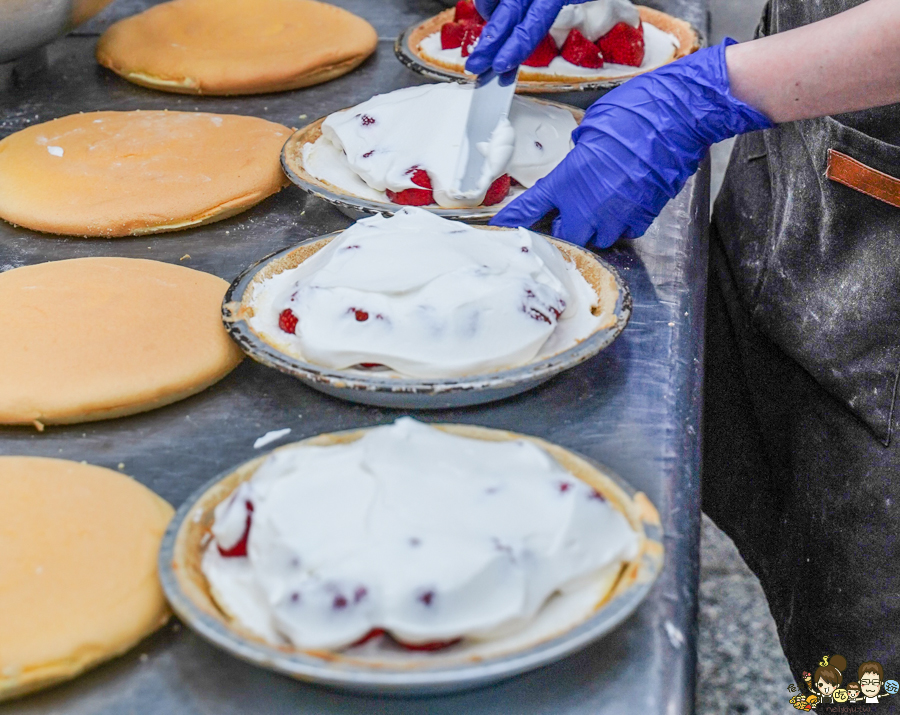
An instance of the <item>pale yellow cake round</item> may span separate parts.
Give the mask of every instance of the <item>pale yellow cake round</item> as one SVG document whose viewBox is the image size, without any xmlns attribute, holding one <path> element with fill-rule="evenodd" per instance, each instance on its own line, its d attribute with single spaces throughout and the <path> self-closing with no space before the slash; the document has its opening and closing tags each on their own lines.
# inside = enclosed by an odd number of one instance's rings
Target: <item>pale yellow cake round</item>
<svg viewBox="0 0 900 715">
<path fill-rule="evenodd" d="M 63 460 L 32 457 L 0 457 L 0 551 L 2 555 L 0 598 L 0 701 L 74 677 L 92 666 L 122 653 L 164 624 L 170 615 L 158 580 L 156 562 L 160 541 L 174 510 L 167 502 L 133 479 L 105 468 Z"/>
<path fill-rule="evenodd" d="M 377 45 L 377 33 L 368 22 L 339 7 L 309 0 L 172 0 L 115 23 L 101 37 L 96 50 L 97 61 L 133 83 L 171 92 L 220 95 L 250 94 L 288 90 L 328 81 L 351 71 L 373 53 Z"/>
<path fill-rule="evenodd" d="M 280 167 L 280 150 L 291 132 L 287 127 L 254 117 L 187 112 L 135 111 L 74 114 L 29 127 L 0 140 L 0 219 L 37 231 L 88 237 L 115 237 L 172 231 L 220 220 L 244 211 L 284 187 L 287 181 Z"/>
<path fill-rule="evenodd" d="M 142 259 L 118 258 L 80 258 L 21 267 L 0 274 L 0 318 L 4 331 L 0 362 L 0 424 L 33 424 L 42 429 L 44 424 L 84 422 L 142 412 L 193 395 L 221 379 L 239 363 L 243 354 L 228 336 L 221 322 L 221 303 L 228 284 L 221 278 L 182 266 Z"/>
</svg>

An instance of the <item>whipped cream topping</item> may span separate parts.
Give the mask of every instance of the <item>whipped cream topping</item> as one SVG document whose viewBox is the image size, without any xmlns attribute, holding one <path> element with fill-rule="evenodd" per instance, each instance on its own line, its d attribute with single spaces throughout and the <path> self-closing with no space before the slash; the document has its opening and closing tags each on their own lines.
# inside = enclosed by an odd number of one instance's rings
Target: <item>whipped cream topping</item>
<svg viewBox="0 0 900 715">
<path fill-rule="evenodd" d="M 629 0 L 593 0 L 585 3 L 566 5 L 562 7 L 550 29 L 549 33 L 558 47 L 562 47 L 571 29 L 577 29 L 592 43 L 607 34 L 617 23 L 624 22 L 636 28 L 641 24 L 639 12 Z"/>
<path fill-rule="evenodd" d="M 376 629 L 384 629 L 403 644 L 416 645 L 495 638 L 526 626 L 553 594 L 581 588 L 592 578 L 637 557 L 639 540 L 626 518 L 589 485 L 575 477 L 538 446 L 524 440 L 493 442 L 452 435 L 404 417 L 391 425 L 375 428 L 353 443 L 328 446 L 292 446 L 276 451 L 227 499 L 216 507 L 212 539 L 202 559 L 202 569 L 220 606 L 250 630 L 273 643 L 316 649 L 339 649 L 356 643 Z M 223 557 L 246 534 L 246 556 Z"/>
<path fill-rule="evenodd" d="M 592 333 L 601 323 L 603 311 L 591 311 L 600 298 L 571 261 L 542 236 L 522 228 L 512 231 L 485 231 L 439 217 L 425 210 L 409 206 L 388 219 L 378 215 L 357 222 L 300 265 L 270 277 L 257 286 L 252 295 L 253 315 L 247 320 L 251 329 L 275 347 L 300 359 L 340 370 L 363 364 L 385 366 L 407 377 L 438 378 L 481 374 L 520 365 L 569 348 Z M 279 324 L 286 309 L 297 320 L 290 334 Z"/>
<path fill-rule="evenodd" d="M 551 171 L 573 147 L 570 135 L 577 125 L 571 113 L 567 110 L 516 97 L 513 102 L 508 121 L 498 126 L 485 146 L 478 148 L 488 157 L 478 192 L 462 193 L 458 190 L 459 159 L 464 141 L 466 121 L 474 87 L 451 83 L 441 83 L 401 89 L 375 97 L 353 108 L 329 115 L 322 125 L 322 135 L 316 142 L 303 147 L 303 166 L 314 176 L 365 198 L 387 202 L 386 189 L 397 192 L 417 187 L 412 180 L 412 169 L 417 168 L 427 171 L 432 184 L 435 202 L 446 209 L 480 205 L 491 182 L 506 173 L 527 188 Z"/>
</svg>

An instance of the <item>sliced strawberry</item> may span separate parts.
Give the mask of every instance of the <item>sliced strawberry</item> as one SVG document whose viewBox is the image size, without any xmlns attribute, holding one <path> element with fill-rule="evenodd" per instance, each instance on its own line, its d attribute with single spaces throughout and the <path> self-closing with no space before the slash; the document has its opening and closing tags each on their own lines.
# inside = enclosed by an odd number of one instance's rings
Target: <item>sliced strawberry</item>
<svg viewBox="0 0 900 715">
<path fill-rule="evenodd" d="M 382 628 L 373 628 L 361 638 L 348 647 L 360 646 L 378 637 L 386 636 L 405 649 L 412 651 L 435 651 L 450 647 L 460 642 L 461 638 L 448 641 L 437 641 L 418 644 L 412 644 L 403 642 L 389 634 Z"/>
<path fill-rule="evenodd" d="M 253 504 L 249 501 L 245 501 L 247 513 L 244 531 L 240 539 L 235 545 L 228 549 L 224 549 L 217 545 L 217 549 L 222 557 L 243 557 L 247 556 L 247 543 L 252 522 Z"/>
<path fill-rule="evenodd" d="M 425 643 L 413 644 L 403 642 L 394 638 L 395 641 L 402 647 L 407 650 L 414 651 L 435 651 L 447 648 L 456 644 L 463 640 L 460 638 L 455 639 L 448 641 L 437 641 Z"/>
<path fill-rule="evenodd" d="M 473 0 L 460 0 L 456 4 L 455 8 L 454 21 L 459 22 L 469 20 L 474 21 L 480 24 L 485 24 L 485 20 L 481 17 L 476 8 Z"/>
<path fill-rule="evenodd" d="M 616 25 L 605 35 L 598 40 L 598 45 L 604 58 L 607 62 L 638 67 L 643 63 L 645 47 L 644 42 L 643 28 L 641 24 L 636 28 L 624 22 L 620 22 Z"/>
<path fill-rule="evenodd" d="M 379 628 L 373 628 L 366 634 L 356 642 L 352 643 L 350 647 L 353 647 L 362 645 L 377 637 L 384 635 L 387 632 L 383 629 Z"/>
<path fill-rule="evenodd" d="M 604 63 L 599 47 L 586 38 L 577 28 L 573 28 L 567 36 L 560 53 L 563 58 L 574 65 L 589 68 L 601 68 Z"/>
<path fill-rule="evenodd" d="M 530 56 L 521 64 L 533 67 L 546 67 L 559 53 L 555 43 L 549 33 L 541 41 Z"/>
<path fill-rule="evenodd" d="M 405 173 L 412 175 L 411 176 L 411 181 L 418 186 L 430 190 L 432 189 L 432 184 L 429 176 L 427 172 L 417 166 L 414 166 Z"/>
<path fill-rule="evenodd" d="M 441 28 L 441 43 L 442 49 L 452 49 L 462 46 L 466 30 L 464 24 L 460 22 L 450 22 L 445 24 Z"/>
<path fill-rule="evenodd" d="M 434 203 L 433 192 L 429 191 L 417 189 L 408 189 L 398 192 L 394 192 L 389 189 L 385 191 L 389 200 L 400 205 L 423 206 L 429 205 Z"/>
<path fill-rule="evenodd" d="M 471 21 L 466 21 L 462 23 L 464 27 L 464 35 L 461 46 L 461 53 L 463 57 L 468 56 L 471 52 L 477 39 L 479 38 L 484 28 L 484 25 Z"/>
<path fill-rule="evenodd" d="M 289 308 L 282 311 L 279 315 L 279 325 L 280 329 L 289 334 L 294 334 L 298 322 L 298 318 Z"/>
<path fill-rule="evenodd" d="M 418 186 L 423 187 L 422 189 L 406 189 L 399 192 L 395 192 L 389 189 L 386 190 L 387 197 L 393 202 L 404 205 L 422 206 L 434 203 L 431 181 L 426 171 L 414 166 L 405 173 L 411 174 L 411 181 Z"/>
<path fill-rule="evenodd" d="M 508 194 L 510 189 L 511 181 L 508 174 L 503 174 L 494 181 L 489 188 L 482 203 L 485 206 L 490 206 L 501 202 Z"/>
</svg>

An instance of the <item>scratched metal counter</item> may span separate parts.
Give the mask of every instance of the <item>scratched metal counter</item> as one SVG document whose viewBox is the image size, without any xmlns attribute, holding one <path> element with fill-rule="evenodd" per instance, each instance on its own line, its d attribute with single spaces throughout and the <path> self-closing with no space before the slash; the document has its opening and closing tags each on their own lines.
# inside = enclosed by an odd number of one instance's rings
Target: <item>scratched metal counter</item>
<svg viewBox="0 0 900 715">
<path fill-rule="evenodd" d="M 662 516 L 667 554 L 664 572 L 645 603 L 622 627 L 589 649 L 548 667 L 483 690 L 436 698 L 403 699 L 350 696 L 296 682 L 238 661 L 173 622 L 125 655 L 64 685 L 0 706 L 0 713 L 187 715 L 255 713 L 303 715 L 391 713 L 441 715 L 572 715 L 680 713 L 693 711 L 699 546 L 699 446 L 709 173 L 705 166 L 642 238 L 603 253 L 629 283 L 634 299 L 634 314 L 622 337 L 597 357 L 525 395 L 481 407 L 417 414 L 423 420 L 473 423 L 538 435 L 606 463 L 655 502 Z M 224 469 L 257 455 L 252 442 L 269 430 L 291 427 L 289 439 L 391 421 L 403 413 L 343 403 L 306 388 L 294 379 L 247 360 L 225 380 L 194 397 L 154 411 L 122 419 L 45 429 L 0 428 L 0 453 L 59 457 L 123 469 L 177 506 L 201 484 Z M 381 36 L 377 54 L 351 75 L 317 87 L 280 94 L 233 98 L 207 98 L 166 94 L 134 86 L 94 64 L 95 37 L 110 22 L 152 3 L 120 0 L 83 28 L 49 47 L 49 66 L 29 77 L 28 84 L 0 93 L 0 138 L 25 126 L 81 110 L 163 108 L 249 114 L 296 126 L 384 91 L 423 82 L 393 58 L 392 42 L 399 30 L 442 9 L 438 0 L 344 0 L 338 3 L 372 21 Z M 49 260 L 102 255 L 154 258 L 210 272 L 231 281 L 245 266 L 270 252 L 349 225 L 343 214 L 291 187 L 243 214 L 209 226 L 153 237 L 107 240 L 64 239 L 41 235 L 0 222 L 0 270 Z M 684 0 L 655 4 L 705 29 L 706 3 Z"/>
</svg>

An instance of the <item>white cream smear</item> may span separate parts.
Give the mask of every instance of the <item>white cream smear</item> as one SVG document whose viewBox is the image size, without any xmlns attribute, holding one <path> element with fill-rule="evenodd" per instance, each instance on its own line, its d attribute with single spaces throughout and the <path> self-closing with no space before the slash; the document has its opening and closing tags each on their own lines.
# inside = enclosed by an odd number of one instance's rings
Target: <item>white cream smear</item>
<svg viewBox="0 0 900 715">
<path fill-rule="evenodd" d="M 600 299 L 575 265 L 544 237 L 522 228 L 512 231 L 485 231 L 439 217 L 421 208 L 408 207 L 389 218 L 378 215 L 357 222 L 300 265 L 270 277 L 257 286 L 252 294 L 253 316 L 247 320 L 251 329 L 279 350 L 303 360 L 340 370 L 368 363 L 385 366 L 406 377 L 440 378 L 482 374 L 520 365 L 566 350 L 590 335 L 603 320 L 591 311 Z M 279 327 L 279 315 L 289 309 L 297 319 L 293 335 Z"/>
<path fill-rule="evenodd" d="M 304 145 L 302 152 L 303 166 L 312 175 L 357 196 L 374 201 L 389 202 L 384 191 L 388 189 L 397 192 L 417 187 L 412 180 L 412 168 L 424 169 L 429 174 L 436 204 L 446 209 L 481 205 L 490 183 L 503 174 L 508 174 L 527 188 L 555 168 L 573 146 L 570 134 L 578 126 L 570 111 L 516 97 L 511 108 L 508 123 L 501 123 L 481 151 L 488 159 L 478 192 L 463 194 L 456 189 L 458 162 L 464 140 L 466 121 L 474 87 L 449 82 L 401 89 L 375 97 L 353 108 L 329 115 L 322 125 L 322 136 L 315 142 Z"/>
<path fill-rule="evenodd" d="M 623 22 L 637 28 L 641 22 L 639 12 L 629 0 L 595 0 L 585 3 L 566 5 L 562 7 L 550 29 L 549 33 L 558 47 L 562 47 L 571 29 L 578 29 L 590 42 L 595 42 L 609 32 L 616 24 Z"/>
<path fill-rule="evenodd" d="M 563 6 L 549 32 L 558 48 L 562 46 L 570 30 L 575 28 L 594 43 L 621 21 L 635 27 L 641 24 L 639 12 L 628 0 L 594 0 L 590 2 Z M 636 67 L 606 62 L 602 68 L 586 68 L 571 63 L 559 56 L 555 57 L 547 67 L 522 66 L 521 71 L 545 76 L 549 79 L 555 76 L 570 76 L 590 78 L 613 78 L 651 69 L 669 62 L 680 44 L 678 38 L 648 23 L 643 22 L 645 53 L 641 67 Z M 462 57 L 461 48 L 442 49 L 439 31 L 422 40 L 419 49 L 425 57 L 463 69 L 466 58 Z"/>
<path fill-rule="evenodd" d="M 639 540 L 626 518 L 589 485 L 576 478 L 539 447 L 527 441 L 491 442 L 452 435 L 403 417 L 392 425 L 375 428 L 356 442 L 341 445 L 288 447 L 273 453 L 247 482 L 216 507 L 213 537 L 202 559 L 203 571 L 220 606 L 251 631 L 273 643 L 315 649 L 338 649 L 354 644 L 375 629 L 383 629 L 403 643 L 416 644 L 502 637 L 527 626 L 553 594 L 583 587 L 585 581 L 637 557 Z M 222 557 L 218 547 L 228 551 L 242 538 L 250 519 L 246 557 Z"/>
</svg>

